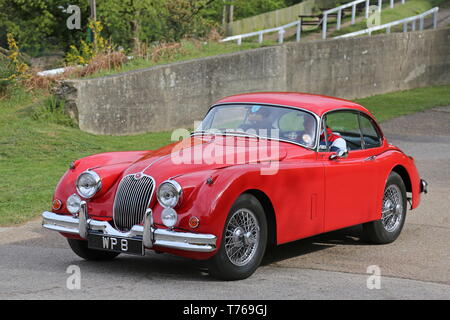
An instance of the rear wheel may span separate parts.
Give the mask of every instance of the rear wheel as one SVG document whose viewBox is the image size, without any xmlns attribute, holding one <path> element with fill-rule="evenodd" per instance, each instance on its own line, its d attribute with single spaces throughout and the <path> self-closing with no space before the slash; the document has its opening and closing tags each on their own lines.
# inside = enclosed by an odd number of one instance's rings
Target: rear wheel
<svg viewBox="0 0 450 320">
<path fill-rule="evenodd" d="M 397 173 L 392 172 L 387 181 L 384 193 L 382 207 L 382 216 L 381 220 L 374 221 L 364 224 L 363 225 L 364 237 L 371 242 L 379 244 L 386 244 L 395 241 L 400 234 L 402 230 L 406 217 L 407 202 L 405 185 L 401 177 Z"/>
<path fill-rule="evenodd" d="M 267 222 L 263 207 L 255 197 L 249 194 L 243 194 L 235 202 L 230 211 L 225 224 L 220 248 L 216 255 L 210 259 L 209 264 L 210 274 L 214 277 L 223 280 L 238 280 L 247 278 L 255 272 L 262 260 L 267 244 Z"/>
<path fill-rule="evenodd" d="M 83 259 L 87 260 L 100 261 L 104 261 L 111 260 L 118 256 L 120 253 L 97 250 L 88 248 L 88 244 L 87 241 L 83 240 L 72 239 L 68 238 L 68 242 L 73 252 Z"/>
</svg>

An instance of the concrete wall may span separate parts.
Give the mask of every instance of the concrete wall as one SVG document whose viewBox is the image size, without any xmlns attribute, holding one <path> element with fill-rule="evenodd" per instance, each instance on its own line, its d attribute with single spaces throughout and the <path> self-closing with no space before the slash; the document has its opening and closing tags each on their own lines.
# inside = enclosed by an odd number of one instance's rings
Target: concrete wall
<svg viewBox="0 0 450 320">
<path fill-rule="evenodd" d="M 255 16 L 234 21 L 228 24 L 227 23 L 226 32 L 228 36 L 251 32 L 266 29 L 278 27 L 282 25 L 290 23 L 299 19 L 298 15 L 307 15 L 317 13 L 319 12 L 319 8 L 330 8 L 335 7 L 336 0 L 306 0 L 301 3 L 285 8 L 269 12 Z"/>
<path fill-rule="evenodd" d="M 357 38 L 300 43 L 293 43 L 155 67 L 102 78 L 66 81 L 60 91 L 73 115 L 79 119 L 79 125 L 82 130 L 93 133 L 123 135 L 154 131 L 169 130 L 180 127 L 192 127 L 194 120 L 201 120 L 211 104 L 221 97 L 244 92 L 265 91 L 296 91 L 323 94 L 352 99 L 383 93 L 426 86 L 450 83 L 450 28 L 419 32 L 399 33 Z"/>
</svg>

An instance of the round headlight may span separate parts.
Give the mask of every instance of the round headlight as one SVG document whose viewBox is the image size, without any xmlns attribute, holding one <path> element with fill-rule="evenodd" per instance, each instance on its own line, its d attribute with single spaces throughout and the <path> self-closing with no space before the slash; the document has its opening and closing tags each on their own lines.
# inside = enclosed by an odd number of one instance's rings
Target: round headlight
<svg viewBox="0 0 450 320">
<path fill-rule="evenodd" d="M 182 193 L 182 189 L 181 187 L 176 181 L 172 180 L 170 180 L 163 182 L 159 187 L 157 193 L 157 197 L 158 201 L 163 207 L 167 208 L 171 208 L 175 207 L 178 203 L 180 199 Z"/>
<path fill-rule="evenodd" d="M 161 215 L 162 221 L 163 223 L 166 227 L 171 228 L 176 224 L 177 220 L 177 214 L 175 210 L 171 208 L 164 208 Z"/>
<path fill-rule="evenodd" d="M 92 198 L 101 187 L 101 180 L 98 174 L 93 171 L 86 171 L 82 173 L 81 173 L 78 178 L 76 183 L 76 187 L 79 194 L 80 195 L 85 198 Z"/>
<path fill-rule="evenodd" d="M 78 195 L 74 194 L 70 196 L 69 196 L 66 202 L 66 206 L 68 210 L 72 215 L 76 215 L 79 211 L 81 207 L 81 199 Z"/>
</svg>

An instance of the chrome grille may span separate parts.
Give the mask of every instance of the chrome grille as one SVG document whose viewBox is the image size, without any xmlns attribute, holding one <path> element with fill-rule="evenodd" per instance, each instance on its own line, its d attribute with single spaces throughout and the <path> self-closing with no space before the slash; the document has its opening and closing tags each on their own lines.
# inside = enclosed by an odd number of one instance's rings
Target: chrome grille
<svg viewBox="0 0 450 320">
<path fill-rule="evenodd" d="M 121 181 L 116 194 L 113 209 L 113 217 L 116 228 L 122 231 L 128 231 L 135 225 L 142 223 L 146 210 L 150 203 L 154 188 L 154 179 L 147 175 L 140 173 L 125 176 Z"/>
</svg>

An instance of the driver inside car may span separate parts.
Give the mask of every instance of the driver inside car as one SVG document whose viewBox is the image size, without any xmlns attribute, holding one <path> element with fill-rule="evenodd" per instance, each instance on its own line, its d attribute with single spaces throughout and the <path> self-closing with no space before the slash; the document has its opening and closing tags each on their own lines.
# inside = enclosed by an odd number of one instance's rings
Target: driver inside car
<svg viewBox="0 0 450 320">
<path fill-rule="evenodd" d="M 327 126 L 326 129 L 326 135 L 328 143 L 328 145 L 326 144 L 325 137 L 325 131 L 323 128 L 320 138 L 320 145 L 326 145 L 329 149 L 329 151 L 333 152 L 342 151 L 347 152 L 347 145 L 345 140 L 339 135 L 335 133 L 333 133 L 331 129 Z"/>
<path fill-rule="evenodd" d="M 255 105 L 251 107 L 248 114 L 246 123 L 241 125 L 239 129 L 244 131 L 251 130 L 255 130 L 257 134 L 266 136 L 270 136 L 270 130 L 273 129 L 272 120 L 270 116 L 271 112 L 268 108 Z"/>
<path fill-rule="evenodd" d="M 314 132 L 316 127 L 315 124 L 315 120 L 312 116 L 308 115 L 304 115 L 303 118 L 303 124 L 304 130 L 302 135 L 301 136 L 301 141 L 305 143 L 306 145 L 311 146 L 312 146 L 314 139 L 315 134 Z"/>
</svg>

